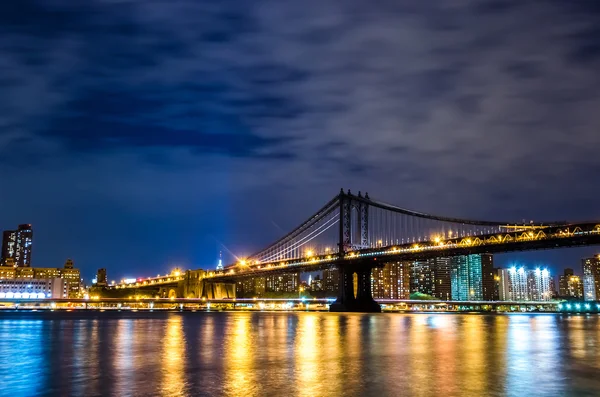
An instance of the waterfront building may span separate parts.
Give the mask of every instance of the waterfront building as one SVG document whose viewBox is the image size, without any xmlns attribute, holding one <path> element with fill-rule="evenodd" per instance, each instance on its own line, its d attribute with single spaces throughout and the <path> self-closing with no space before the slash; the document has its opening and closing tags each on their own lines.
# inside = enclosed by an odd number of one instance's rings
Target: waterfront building
<svg viewBox="0 0 600 397">
<path fill-rule="evenodd" d="M 438 258 L 429 260 L 433 263 L 434 287 L 433 296 L 439 299 L 444 300 L 451 300 L 452 296 L 451 277 L 451 258 L 446 257 Z"/>
<path fill-rule="evenodd" d="M 5 298 L 33 298 L 37 299 L 48 298 L 68 298 L 68 288 L 66 280 L 61 278 L 41 279 L 31 279 L 15 278 L 13 279 L 6 279 L 0 280 L 0 299 Z"/>
<path fill-rule="evenodd" d="M 482 271 L 482 255 L 469 255 L 467 256 L 459 256 L 451 258 L 451 290 L 452 300 L 483 300 Z"/>
<path fill-rule="evenodd" d="M 511 284 L 510 269 L 497 269 L 497 273 L 498 297 L 499 301 L 508 301 L 512 300 L 511 291 Z"/>
<path fill-rule="evenodd" d="M 587 301 L 594 301 L 600 299 L 600 255 L 595 257 L 587 258 L 582 259 L 583 279 L 583 287 L 584 299 Z"/>
<path fill-rule="evenodd" d="M 542 269 L 528 270 L 523 267 L 517 268 L 513 266 L 509 269 L 499 269 L 497 277 L 498 281 L 499 296 L 499 300 L 506 301 L 547 301 L 551 300 L 553 296 L 552 287 L 552 277 L 547 269 Z"/>
<path fill-rule="evenodd" d="M 317 274 L 314 278 L 310 279 L 310 290 L 313 291 L 321 291 L 323 288 L 321 277 L 318 275 Z"/>
<path fill-rule="evenodd" d="M 481 254 L 481 264 L 482 286 L 482 299 L 486 301 L 497 300 L 496 289 L 493 255 L 491 254 Z"/>
<path fill-rule="evenodd" d="M 578 276 L 574 275 L 573 269 L 568 268 L 564 270 L 564 274 L 559 277 L 559 296 L 565 298 L 572 298 L 579 299 L 583 298 L 583 284 L 581 278 Z"/>
<path fill-rule="evenodd" d="M 412 263 L 410 271 L 411 272 L 410 283 L 410 289 L 411 293 L 419 293 L 434 296 L 434 291 L 435 279 L 433 261 L 431 260 L 425 260 L 421 261 L 416 261 Z"/>
<path fill-rule="evenodd" d="M 67 297 L 79 297 L 81 293 L 81 279 L 80 270 L 75 268 L 72 260 L 68 259 L 65 263 L 64 268 L 45 268 L 23 267 L 0 267 L 0 280 L 40 280 L 63 279 L 65 280 L 67 292 Z"/>
<path fill-rule="evenodd" d="M 410 276 L 411 266 L 410 262 L 387 262 L 384 267 L 371 269 L 371 286 L 373 298 L 378 299 L 408 299 L 410 295 Z"/>
<path fill-rule="evenodd" d="M 551 279 L 549 271 L 547 269 L 543 269 L 535 268 L 537 269 L 528 271 L 528 293 L 530 300 L 535 301 L 550 301 L 552 298 Z"/>
<path fill-rule="evenodd" d="M 281 274 L 271 275 L 265 277 L 265 292 L 282 292 L 286 293 L 293 292 L 297 292 L 300 284 L 300 280 L 299 273 L 285 273 Z"/>
<path fill-rule="evenodd" d="M 105 268 L 99 268 L 97 272 L 96 281 L 96 285 L 101 287 L 103 286 L 107 286 L 108 284 L 107 272 Z"/>
<path fill-rule="evenodd" d="M 5 266 L 8 260 L 10 259 L 14 260 L 14 266 L 19 267 L 27 267 L 31 266 L 32 242 L 33 233 L 31 224 L 20 224 L 16 230 L 3 231 L 2 247 L 1 254 L 2 255 L 1 264 Z"/>
<path fill-rule="evenodd" d="M 323 271 L 323 280 L 322 282 L 323 286 L 323 290 L 327 292 L 327 296 L 336 296 L 338 292 L 339 288 L 339 270 L 336 268 L 329 268 L 324 270 Z"/>
</svg>

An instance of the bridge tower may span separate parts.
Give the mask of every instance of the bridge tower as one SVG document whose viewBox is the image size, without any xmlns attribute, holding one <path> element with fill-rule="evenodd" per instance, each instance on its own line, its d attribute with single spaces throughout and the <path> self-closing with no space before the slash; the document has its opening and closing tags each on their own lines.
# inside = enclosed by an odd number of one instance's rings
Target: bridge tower
<svg viewBox="0 0 600 397">
<path fill-rule="evenodd" d="M 381 307 L 373 300 L 371 288 L 371 279 L 372 261 L 363 261 L 350 264 L 340 265 L 338 269 L 339 279 L 338 298 L 330 307 L 331 312 L 345 312 L 349 311 L 364 312 L 381 312 Z M 340 239 L 338 252 L 340 259 L 344 257 L 347 250 L 359 249 L 369 247 L 369 215 L 368 193 L 363 197 L 359 191 L 358 196 L 353 196 L 350 190 L 346 193 L 341 189 L 339 196 L 339 235 Z M 356 297 L 354 293 L 354 276 L 356 272 L 358 284 Z"/>
</svg>

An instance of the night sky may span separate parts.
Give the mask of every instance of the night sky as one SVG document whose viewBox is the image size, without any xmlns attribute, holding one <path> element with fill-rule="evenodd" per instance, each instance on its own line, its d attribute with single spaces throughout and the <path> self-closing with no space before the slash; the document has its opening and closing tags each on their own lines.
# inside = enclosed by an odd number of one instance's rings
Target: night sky
<svg viewBox="0 0 600 397">
<path fill-rule="evenodd" d="M 33 266 L 60 266 L 71 256 L 88 281 L 99 267 L 107 267 L 110 279 L 162 274 L 178 265 L 183 268 L 214 267 L 221 248 L 226 262 L 233 260 L 227 250 L 239 255 L 252 253 L 291 229 L 345 187 L 406 208 L 448 216 L 499 220 L 600 220 L 600 1 L 377 1 L 331 0 L 217 1 L 20 0 L 0 2 L 0 227 L 9 230 L 21 223 L 34 224 Z M 514 261 L 547 264 L 555 272 L 570 264 L 580 272 L 579 258 L 600 251 L 599 246 L 580 249 L 497 256 L 497 266 Z"/>
</svg>

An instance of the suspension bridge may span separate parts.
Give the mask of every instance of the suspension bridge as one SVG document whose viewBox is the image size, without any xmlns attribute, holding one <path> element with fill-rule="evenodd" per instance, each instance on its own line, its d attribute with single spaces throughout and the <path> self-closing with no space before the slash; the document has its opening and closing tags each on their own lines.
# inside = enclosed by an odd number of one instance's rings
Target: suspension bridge
<svg viewBox="0 0 600 397">
<path fill-rule="evenodd" d="M 226 282 L 249 276 L 259 276 L 274 273 L 312 271 L 336 266 L 339 270 L 339 295 L 337 301 L 331 305 L 331 311 L 379 311 L 381 307 L 372 299 L 370 277 L 371 269 L 392 261 L 411 261 L 438 257 L 570 247 L 600 244 L 600 221 L 574 222 L 512 223 L 508 222 L 471 220 L 438 216 L 408 210 L 370 198 L 368 194 L 341 192 L 292 231 L 264 249 L 225 267 L 222 271 L 207 272 L 206 278 L 218 282 Z M 355 273 L 358 280 L 358 289 L 355 295 L 353 279 Z"/>
</svg>

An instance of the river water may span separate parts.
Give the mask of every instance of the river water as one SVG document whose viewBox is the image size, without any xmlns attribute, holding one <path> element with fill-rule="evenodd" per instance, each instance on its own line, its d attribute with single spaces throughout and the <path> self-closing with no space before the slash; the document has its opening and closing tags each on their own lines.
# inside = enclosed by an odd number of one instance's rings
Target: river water
<svg viewBox="0 0 600 397">
<path fill-rule="evenodd" d="M 0 312 L 0 396 L 371 396 L 600 396 L 600 316 L 541 314 L 484 315 L 468 314 L 359 314 L 239 312 L 211 313 L 42 312 L 32 313 Z"/>
</svg>

